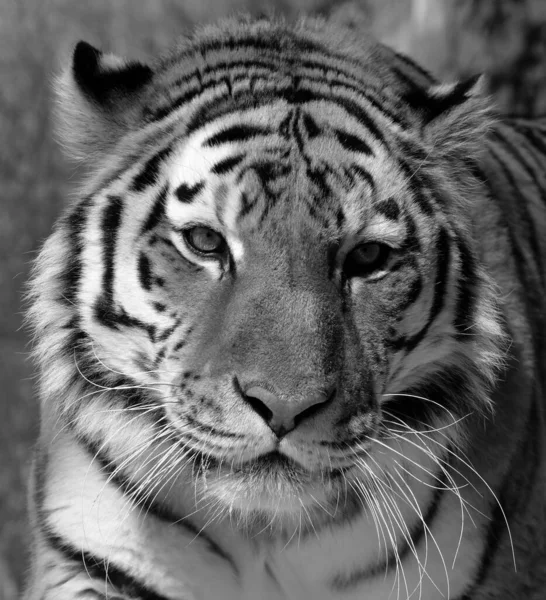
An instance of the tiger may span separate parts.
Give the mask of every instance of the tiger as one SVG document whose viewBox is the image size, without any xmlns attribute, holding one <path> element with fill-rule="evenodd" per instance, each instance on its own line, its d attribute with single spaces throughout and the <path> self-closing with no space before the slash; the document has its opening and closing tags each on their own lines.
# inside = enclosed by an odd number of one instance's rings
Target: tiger
<svg viewBox="0 0 546 600">
<path fill-rule="evenodd" d="M 39 380 L 41 423 L 30 483 L 31 560 L 24 600 L 237 600 L 538 599 L 546 596 L 545 368 L 546 364 L 546 118 L 503 117 L 488 94 L 483 76 L 444 84 L 405 56 L 375 41 L 368 32 L 327 19 L 236 16 L 195 30 L 150 64 L 123 59 L 80 41 L 57 83 L 59 135 L 68 154 L 85 171 L 80 186 L 35 260 L 29 288 L 29 319 Z"/>
</svg>

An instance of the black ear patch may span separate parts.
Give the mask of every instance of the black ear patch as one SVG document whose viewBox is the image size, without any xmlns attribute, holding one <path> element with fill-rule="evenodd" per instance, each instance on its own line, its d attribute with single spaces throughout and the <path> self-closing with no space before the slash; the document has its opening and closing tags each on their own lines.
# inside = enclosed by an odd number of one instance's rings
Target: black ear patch
<svg viewBox="0 0 546 600">
<path fill-rule="evenodd" d="M 441 85 L 426 89 L 416 87 L 404 94 L 403 99 L 411 108 L 421 116 L 425 125 L 441 115 L 459 107 L 466 102 L 472 97 L 480 94 L 483 86 L 483 78 L 480 74 L 451 85 Z"/>
<path fill-rule="evenodd" d="M 80 41 L 75 48 L 73 56 L 72 69 L 75 82 L 88 99 L 102 105 L 118 101 L 139 91 L 151 78 L 153 73 L 151 68 L 139 62 L 134 62 L 111 64 L 105 58 L 103 53 L 86 42 Z"/>
</svg>

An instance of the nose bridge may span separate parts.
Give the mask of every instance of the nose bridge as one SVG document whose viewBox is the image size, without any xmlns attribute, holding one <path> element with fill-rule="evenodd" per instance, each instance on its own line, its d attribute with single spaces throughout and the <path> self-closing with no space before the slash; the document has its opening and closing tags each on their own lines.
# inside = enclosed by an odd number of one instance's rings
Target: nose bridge
<svg viewBox="0 0 546 600">
<path fill-rule="evenodd" d="M 284 276 L 263 270 L 259 277 L 253 277 L 251 282 L 243 283 L 237 291 L 239 298 L 230 304 L 230 314 L 226 315 L 229 324 L 231 343 L 231 357 L 239 377 L 247 383 L 272 386 L 279 395 L 301 400 L 331 388 L 335 381 L 342 345 L 339 295 L 327 277 L 323 282 L 317 276 L 293 278 L 285 271 Z"/>
</svg>

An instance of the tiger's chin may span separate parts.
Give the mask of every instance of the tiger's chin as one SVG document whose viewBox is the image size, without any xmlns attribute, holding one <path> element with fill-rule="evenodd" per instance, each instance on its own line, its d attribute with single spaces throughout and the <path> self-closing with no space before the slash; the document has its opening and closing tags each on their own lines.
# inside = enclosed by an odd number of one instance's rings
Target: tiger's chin
<svg viewBox="0 0 546 600">
<path fill-rule="evenodd" d="M 284 537 L 315 530 L 331 522 L 337 521 L 354 512 L 354 503 L 347 498 L 347 487 L 343 482 L 344 474 L 340 471 L 329 471 L 309 472 L 278 453 L 271 453 L 243 465 L 211 470 L 206 476 L 204 495 L 218 508 L 222 507 L 230 521 L 238 529 L 255 538 L 261 534 L 267 537 L 280 535 Z"/>
</svg>

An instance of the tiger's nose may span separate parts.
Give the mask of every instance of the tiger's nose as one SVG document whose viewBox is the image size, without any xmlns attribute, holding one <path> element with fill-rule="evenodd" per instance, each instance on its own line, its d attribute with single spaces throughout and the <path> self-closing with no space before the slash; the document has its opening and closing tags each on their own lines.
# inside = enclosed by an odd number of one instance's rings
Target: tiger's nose
<svg viewBox="0 0 546 600">
<path fill-rule="evenodd" d="M 259 385 L 252 385 L 243 391 L 243 398 L 262 418 L 277 436 L 281 438 L 294 429 L 304 420 L 313 416 L 330 401 L 334 394 L 333 388 L 326 392 L 315 393 L 296 401 L 286 401 L 277 394 Z"/>
</svg>

